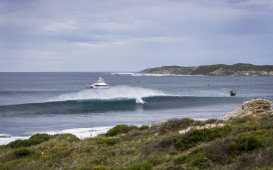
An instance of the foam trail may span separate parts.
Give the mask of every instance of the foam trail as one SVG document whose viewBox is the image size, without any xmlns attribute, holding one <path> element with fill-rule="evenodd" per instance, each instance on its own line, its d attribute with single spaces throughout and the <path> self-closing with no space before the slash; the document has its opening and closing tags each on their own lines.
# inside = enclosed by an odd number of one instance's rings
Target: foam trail
<svg viewBox="0 0 273 170">
<path fill-rule="evenodd" d="M 32 135 L 39 133 L 44 133 L 52 135 L 59 134 L 65 134 L 69 133 L 74 135 L 81 139 L 84 139 L 90 137 L 94 137 L 100 134 L 106 133 L 106 132 L 112 128 L 112 126 L 108 126 L 110 127 L 102 127 L 84 128 L 76 128 L 63 130 L 57 131 L 53 131 L 39 132 L 29 133 L 28 136 L 23 136 L 25 137 L 19 136 L 14 136 L 7 134 L 0 134 L 0 145 L 4 145 L 16 140 L 20 139 L 21 140 L 29 139 Z"/>
<path fill-rule="evenodd" d="M 92 89 L 84 90 L 79 92 L 66 94 L 61 95 L 54 98 L 49 99 L 48 103 L 49 102 L 75 100 L 90 100 L 94 99 L 101 100 L 122 99 L 136 99 L 136 103 L 145 103 L 142 98 L 144 97 L 157 96 L 167 96 L 166 94 L 160 91 L 144 88 L 139 87 L 119 86 L 115 86 L 107 89 Z"/>
<path fill-rule="evenodd" d="M 14 136 L 7 134 L 0 134 L 0 145 L 4 145 L 16 140 L 20 140 L 18 139 L 22 140 L 27 139 L 31 136 L 24 137 L 20 136 Z"/>
<path fill-rule="evenodd" d="M 106 132 L 112 128 L 112 126 L 108 126 L 110 127 L 101 127 L 85 128 L 77 128 L 69 129 L 58 131 L 53 131 L 43 132 L 41 133 L 46 133 L 51 135 L 60 134 L 65 134 L 69 133 L 74 135 L 81 139 L 84 139 L 90 137 L 94 137 L 100 134 L 106 133 Z M 34 134 L 36 134 L 35 132 Z"/>
</svg>

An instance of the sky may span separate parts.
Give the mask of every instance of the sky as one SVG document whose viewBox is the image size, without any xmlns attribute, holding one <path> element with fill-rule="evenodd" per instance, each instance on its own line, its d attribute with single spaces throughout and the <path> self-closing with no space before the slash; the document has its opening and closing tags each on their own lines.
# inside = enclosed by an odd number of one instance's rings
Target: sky
<svg viewBox="0 0 273 170">
<path fill-rule="evenodd" d="M 273 64 L 273 0 L 56 0 L 0 0 L 0 72 L 28 72 L 35 71 L 40 72 L 47 71 L 51 72 L 60 71 L 111 71 L 115 72 L 124 71 L 138 71 L 148 68 L 168 65 L 191 66 L 217 64 L 249 63 L 258 65 Z"/>
</svg>

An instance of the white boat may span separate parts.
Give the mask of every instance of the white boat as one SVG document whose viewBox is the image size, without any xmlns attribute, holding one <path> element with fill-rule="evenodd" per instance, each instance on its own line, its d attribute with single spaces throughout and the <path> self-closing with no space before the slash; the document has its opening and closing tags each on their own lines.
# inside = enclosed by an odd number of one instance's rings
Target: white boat
<svg viewBox="0 0 273 170">
<path fill-rule="evenodd" d="M 99 78 L 97 82 L 87 86 L 87 88 L 108 88 L 109 87 L 108 84 L 106 84 L 103 79 L 104 78 L 99 77 Z"/>
</svg>

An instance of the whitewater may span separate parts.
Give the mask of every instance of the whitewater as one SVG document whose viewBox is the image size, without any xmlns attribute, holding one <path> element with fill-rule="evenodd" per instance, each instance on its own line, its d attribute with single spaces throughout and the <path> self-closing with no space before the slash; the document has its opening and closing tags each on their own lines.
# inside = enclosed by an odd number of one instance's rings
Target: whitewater
<svg viewBox="0 0 273 170">
<path fill-rule="evenodd" d="M 146 88 L 137 87 L 119 86 L 115 86 L 107 89 L 87 89 L 79 92 L 64 94 L 48 100 L 48 102 L 64 101 L 75 100 L 103 100 L 124 99 L 135 99 L 136 103 L 143 104 L 144 104 L 143 98 L 147 97 L 160 96 L 171 96 L 169 93 L 169 95 L 164 93 L 164 92 L 158 90 L 154 90 Z"/>
</svg>

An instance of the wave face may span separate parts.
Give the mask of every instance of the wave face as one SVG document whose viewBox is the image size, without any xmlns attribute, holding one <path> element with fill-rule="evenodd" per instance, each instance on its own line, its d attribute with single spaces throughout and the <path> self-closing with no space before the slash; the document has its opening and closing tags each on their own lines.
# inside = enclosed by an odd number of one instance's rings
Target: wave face
<svg viewBox="0 0 273 170">
<path fill-rule="evenodd" d="M 125 111 L 148 110 L 162 110 L 184 108 L 200 107 L 210 105 L 217 105 L 227 103 L 238 103 L 242 102 L 247 99 L 241 98 L 219 97 L 194 97 L 172 96 L 153 96 L 149 97 L 144 97 L 140 99 L 146 104 L 137 104 L 135 98 L 124 98 L 102 99 L 93 99 L 67 100 L 51 102 L 26 104 L 5 106 L 0 106 L 0 116 L 4 116 L 6 115 L 11 116 L 38 115 L 47 114 L 45 115 L 54 114 L 90 114 L 94 113 L 115 112 Z"/>
</svg>

